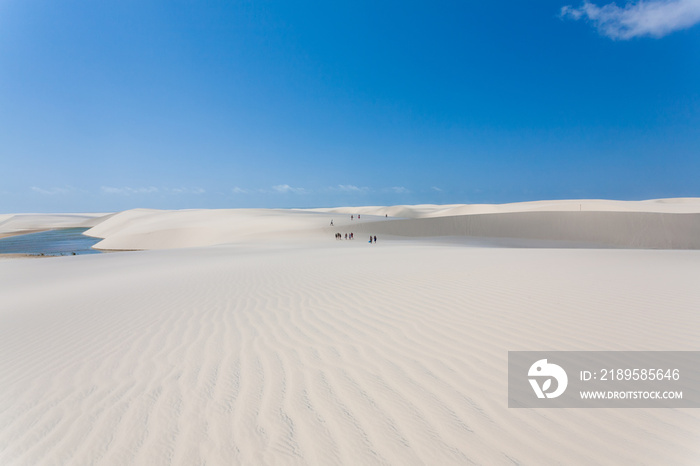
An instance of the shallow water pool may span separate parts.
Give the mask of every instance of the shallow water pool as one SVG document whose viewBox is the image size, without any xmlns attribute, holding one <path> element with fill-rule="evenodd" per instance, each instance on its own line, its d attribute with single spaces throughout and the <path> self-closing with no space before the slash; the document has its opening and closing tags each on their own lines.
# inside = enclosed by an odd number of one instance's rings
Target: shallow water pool
<svg viewBox="0 0 700 466">
<path fill-rule="evenodd" d="M 0 239 L 0 253 L 5 254 L 40 254 L 56 256 L 63 255 L 93 254 L 101 252 L 90 248 L 95 244 L 101 240 L 81 234 L 89 229 L 85 228 L 66 228 L 14 236 Z"/>
</svg>

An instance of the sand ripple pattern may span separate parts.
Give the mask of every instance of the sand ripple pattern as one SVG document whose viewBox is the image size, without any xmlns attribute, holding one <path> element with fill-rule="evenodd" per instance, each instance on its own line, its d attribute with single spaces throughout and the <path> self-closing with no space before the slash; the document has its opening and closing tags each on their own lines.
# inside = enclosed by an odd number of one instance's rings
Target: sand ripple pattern
<svg viewBox="0 0 700 466">
<path fill-rule="evenodd" d="M 700 332 L 699 254 L 694 251 L 635 251 L 482 249 L 409 243 L 368 245 L 360 242 L 284 249 L 223 247 L 31 261 L 6 261 L 0 265 L 0 465 L 128 464 L 161 465 L 229 464 L 260 465 L 665 464 L 696 464 L 700 459 L 700 415 L 694 410 L 521 410 L 507 409 L 507 351 L 531 349 L 584 350 L 697 350 Z"/>
</svg>

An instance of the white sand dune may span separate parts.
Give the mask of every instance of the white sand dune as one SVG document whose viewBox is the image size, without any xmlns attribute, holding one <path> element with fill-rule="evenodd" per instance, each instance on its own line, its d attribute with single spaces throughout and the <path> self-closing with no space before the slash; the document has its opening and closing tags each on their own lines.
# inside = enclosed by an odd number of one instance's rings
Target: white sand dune
<svg viewBox="0 0 700 466">
<path fill-rule="evenodd" d="M 324 208 L 308 210 L 319 212 L 384 216 L 406 218 L 420 218 L 478 214 L 548 211 L 606 211 L 629 212 L 684 213 L 700 213 L 700 198 L 670 198 L 639 201 L 626 201 L 585 199 L 563 200 L 537 201 L 502 204 L 467 204 L 435 205 L 431 204 L 419 205 L 379 206 Z"/>
<path fill-rule="evenodd" d="M 538 210 L 434 217 L 425 206 L 415 208 L 425 218 L 387 219 L 379 210 L 363 214 L 359 222 L 340 212 L 252 210 L 126 211 L 105 219 L 89 231 L 110 249 L 180 248 L 33 260 L 10 259 L 0 262 L 0 465 L 120 464 L 153 465 L 359 465 L 568 464 L 695 465 L 700 462 L 700 410 L 694 409 L 508 409 L 507 404 L 507 351 L 512 350 L 700 350 L 700 250 L 474 248 L 441 239 L 485 232 L 493 241 L 515 231 L 521 239 L 541 238 L 549 230 L 569 238 L 580 229 L 612 247 L 686 247 L 698 217 L 690 202 L 667 201 L 670 212 L 601 209 L 595 212 Z M 333 232 L 358 231 L 384 229 L 372 246 L 358 233 L 356 241 L 334 241 Z"/>
<path fill-rule="evenodd" d="M 603 247 L 667 249 L 700 249 L 700 214 L 682 214 L 602 211 L 598 212 L 572 212 L 535 211 L 523 212 L 465 215 L 446 217 L 402 219 L 377 223 L 364 223 L 353 228 L 363 237 L 367 233 L 374 235 L 398 237 L 448 237 L 470 239 L 477 243 L 484 244 L 529 247 Z"/>
<path fill-rule="evenodd" d="M 336 231 L 399 237 L 431 237 L 448 236 L 501 245 L 522 246 L 610 247 L 624 248 L 700 249 L 700 199 L 637 201 L 545 201 L 493 206 L 406 206 L 297 210 L 246 209 L 162 211 L 139 209 L 122 212 L 102 221 L 85 234 L 103 239 L 94 248 L 105 250 L 128 250 L 161 249 L 269 241 L 282 242 L 314 239 L 331 239 Z M 350 220 L 349 213 L 364 215 L 361 219 Z M 577 210 L 584 202 L 588 210 Z M 388 218 L 384 212 L 390 212 L 393 218 Z M 335 227 L 329 227 L 332 219 Z"/>
<path fill-rule="evenodd" d="M 6 214 L 0 215 L 0 235 L 12 233 L 13 234 L 32 231 L 59 228 L 89 228 L 95 226 L 109 216 L 109 214 L 99 213 L 86 213 L 84 214 Z"/>
<path fill-rule="evenodd" d="M 333 215 L 309 212 L 267 209 L 191 210 L 162 211 L 157 210 L 136 209 L 119 213 L 87 231 L 87 235 L 104 239 L 95 246 L 96 249 L 109 250 L 127 250 L 164 249 L 215 245 L 227 243 L 281 241 L 295 240 L 324 235 L 323 227 L 328 226 Z"/>
<path fill-rule="evenodd" d="M 507 350 L 699 350 L 700 251 L 521 249 L 470 248 L 408 241 L 376 244 L 344 241 L 291 247 L 233 246 L 113 254 L 0 263 L 0 375 L 0 465 L 78 464 L 316 464 L 460 465 L 465 464 L 697 464 L 700 457 L 700 411 L 667 409 L 590 409 L 536 410 L 507 408 Z"/>
</svg>

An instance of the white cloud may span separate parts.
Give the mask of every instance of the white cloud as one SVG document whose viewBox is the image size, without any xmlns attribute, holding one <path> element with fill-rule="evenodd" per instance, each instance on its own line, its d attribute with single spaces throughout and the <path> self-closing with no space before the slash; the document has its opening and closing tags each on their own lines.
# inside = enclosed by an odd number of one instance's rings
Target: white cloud
<svg viewBox="0 0 700 466">
<path fill-rule="evenodd" d="M 147 187 L 118 187 L 102 186 L 100 191 L 104 194 L 127 195 L 125 196 L 131 195 L 150 194 L 159 193 L 169 195 L 196 195 L 203 194 L 207 191 L 200 187 L 194 188 L 183 187 L 177 188 L 158 188 L 153 186 Z"/>
<path fill-rule="evenodd" d="M 170 189 L 165 189 L 166 192 L 169 192 L 173 194 L 194 194 L 196 195 L 205 193 L 205 190 L 202 188 L 174 188 Z"/>
<path fill-rule="evenodd" d="M 232 188 L 232 192 L 235 194 L 243 194 L 248 193 L 248 190 L 242 188 L 235 186 L 237 187 Z"/>
<path fill-rule="evenodd" d="M 411 192 L 406 188 L 402 186 L 400 187 L 391 187 L 390 190 L 398 194 L 406 194 Z"/>
<path fill-rule="evenodd" d="M 441 188 L 434 186 L 432 187 L 431 188 L 431 189 L 438 192 L 442 192 L 443 190 Z"/>
<path fill-rule="evenodd" d="M 291 193 L 302 194 L 307 192 L 304 188 L 298 188 L 292 187 L 287 184 L 283 184 L 285 185 L 277 185 L 272 187 L 273 190 L 279 193 Z"/>
<path fill-rule="evenodd" d="M 139 188 L 125 187 L 120 188 L 114 187 L 102 186 L 101 191 L 106 194 L 130 195 L 135 194 L 147 194 L 159 192 L 159 189 L 155 187 L 143 187 Z"/>
<path fill-rule="evenodd" d="M 360 187 L 353 185 L 338 185 L 336 189 L 340 191 L 347 192 L 360 193 L 369 191 L 369 187 Z"/>
<path fill-rule="evenodd" d="M 49 196 L 57 195 L 66 194 L 70 192 L 75 191 L 75 189 L 71 187 L 61 188 L 57 187 L 45 189 L 40 187 L 32 186 L 30 189 L 38 193 L 45 195 L 51 195 Z"/>
<path fill-rule="evenodd" d="M 586 19 L 592 22 L 601 34 L 614 39 L 630 39 L 634 37 L 644 36 L 661 37 L 677 30 L 686 29 L 700 22 L 700 0 L 657 0 L 630 2 L 621 7 L 613 3 L 600 7 L 585 0 L 583 4 L 577 8 L 566 6 L 561 9 L 561 17 L 575 20 Z"/>
</svg>

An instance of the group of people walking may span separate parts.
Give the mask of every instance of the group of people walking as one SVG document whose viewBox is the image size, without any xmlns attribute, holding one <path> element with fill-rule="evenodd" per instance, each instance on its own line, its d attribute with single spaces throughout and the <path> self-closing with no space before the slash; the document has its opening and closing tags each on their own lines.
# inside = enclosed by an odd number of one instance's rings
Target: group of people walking
<svg viewBox="0 0 700 466">
<path fill-rule="evenodd" d="M 343 234 L 339 232 L 335 234 L 335 239 L 338 240 L 342 240 L 343 238 L 346 240 L 353 240 L 354 238 L 354 233 L 347 233 Z M 376 243 L 377 241 L 377 236 L 375 235 L 370 235 L 369 238 L 369 243 Z"/>
<path fill-rule="evenodd" d="M 343 234 L 339 232 L 338 231 L 335 235 L 335 239 L 338 240 L 342 240 L 343 238 L 346 240 L 353 240 L 354 238 L 354 233 L 352 232 Z M 369 238 L 369 243 L 372 244 L 372 243 L 376 244 L 377 240 L 377 236 L 375 235 L 370 235 Z M 334 223 L 332 219 L 330 222 L 330 226 L 334 226 Z M 354 215 L 351 215 L 351 220 L 354 220 Z M 358 220 L 361 218 L 359 214 L 357 216 Z"/>
</svg>

